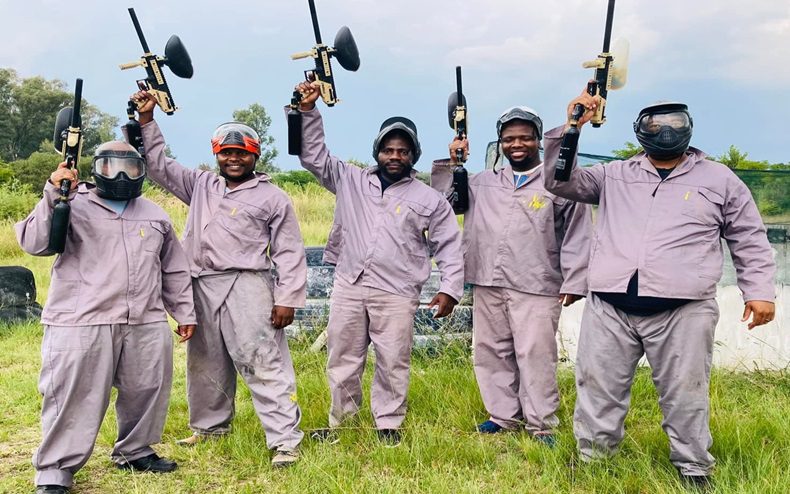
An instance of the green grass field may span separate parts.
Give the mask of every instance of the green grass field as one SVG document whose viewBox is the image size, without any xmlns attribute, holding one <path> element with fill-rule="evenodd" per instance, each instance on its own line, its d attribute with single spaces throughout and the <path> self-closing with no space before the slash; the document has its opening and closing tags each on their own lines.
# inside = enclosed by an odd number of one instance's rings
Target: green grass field
<svg viewBox="0 0 790 494">
<path fill-rule="evenodd" d="M 91 461 L 77 474 L 74 493 L 204 493 L 312 492 L 365 493 L 371 492 L 612 493 L 661 493 L 684 492 L 668 459 L 668 442 L 660 427 L 661 415 L 648 369 L 640 370 L 634 383 L 632 403 L 621 453 L 612 460 L 588 465 L 578 462 L 570 422 L 575 395 L 571 368 L 560 371 L 561 398 L 559 446 L 551 451 L 520 432 L 483 437 L 473 431 L 486 417 L 475 382 L 468 343 L 454 342 L 439 350 L 415 351 L 404 442 L 399 448 L 385 448 L 376 440 L 369 408 L 365 407 L 357 420 L 342 432 L 339 445 L 304 441 L 301 461 L 288 471 L 272 471 L 264 436 L 245 387 L 240 385 L 234 431 L 229 437 L 191 449 L 174 446 L 174 441 L 189 434 L 185 390 L 185 347 L 177 344 L 175 375 L 170 410 L 162 444 L 155 446 L 159 453 L 179 461 L 179 470 L 167 475 L 138 474 L 116 471 L 108 457 L 116 432 L 112 406 L 101 429 Z M 790 372 L 740 374 L 715 370 L 711 386 L 713 453 L 718 459 L 713 493 L 790 493 Z M 0 493 L 33 492 L 31 458 L 40 438 L 40 398 L 37 391 L 41 329 L 37 322 L 0 327 Z M 326 354 L 309 353 L 310 334 L 292 341 L 304 430 L 325 426 L 329 399 L 324 370 Z M 331 220 L 333 197 L 319 188 L 290 189 L 308 246 L 324 242 Z M 38 301 L 45 301 L 51 260 L 23 255 L 16 245 L 10 220 L 0 224 L 0 265 L 25 265 L 35 272 L 39 290 Z M 172 198 L 153 190 L 148 195 L 166 208 L 181 231 L 187 209 Z M 366 373 L 366 394 L 370 382 L 371 368 Z"/>
</svg>

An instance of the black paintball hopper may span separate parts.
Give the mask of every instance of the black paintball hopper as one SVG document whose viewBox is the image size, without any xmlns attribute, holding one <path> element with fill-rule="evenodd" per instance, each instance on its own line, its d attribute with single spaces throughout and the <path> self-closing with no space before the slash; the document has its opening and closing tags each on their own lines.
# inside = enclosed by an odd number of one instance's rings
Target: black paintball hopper
<svg viewBox="0 0 790 494">
<path fill-rule="evenodd" d="M 64 141 L 67 135 L 67 131 L 71 123 L 73 109 L 70 107 L 64 107 L 57 113 L 54 130 L 53 141 L 54 147 L 57 152 L 62 152 Z"/>
<path fill-rule="evenodd" d="M 462 100 L 459 104 L 458 99 L 458 92 L 452 92 L 449 96 L 447 106 L 448 119 L 449 125 L 451 129 L 455 129 L 455 114 L 457 106 L 463 106 L 465 107 L 467 103 L 465 95 L 462 95 Z"/>
<path fill-rule="evenodd" d="M 360 61 L 359 52 L 353 36 L 349 28 L 344 26 L 339 29 L 334 40 L 333 55 L 344 69 L 351 71 L 357 71 L 360 66 Z"/>
<path fill-rule="evenodd" d="M 177 35 L 172 35 L 167 42 L 164 50 L 165 56 L 161 63 L 167 65 L 175 76 L 188 79 L 192 77 L 193 73 L 193 68 L 190 56 L 180 39 Z"/>
</svg>

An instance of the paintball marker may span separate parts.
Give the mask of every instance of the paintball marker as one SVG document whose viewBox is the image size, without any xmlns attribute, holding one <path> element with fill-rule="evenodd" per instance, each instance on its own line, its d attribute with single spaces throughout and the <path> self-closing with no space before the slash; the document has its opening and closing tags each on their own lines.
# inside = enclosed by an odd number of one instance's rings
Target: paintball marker
<svg viewBox="0 0 790 494">
<path fill-rule="evenodd" d="M 73 107 L 66 107 L 60 110 L 56 118 L 53 141 L 55 149 L 60 152 L 69 169 L 73 169 L 80 157 L 83 140 L 83 133 L 81 129 L 81 117 L 80 110 L 83 79 L 76 79 Z M 60 196 L 56 205 L 54 206 L 49 238 L 48 251 L 59 254 L 64 252 L 65 244 L 70 216 L 70 206 L 68 202 L 68 197 L 71 187 L 71 180 L 62 180 L 59 186 Z"/>
<path fill-rule="evenodd" d="M 145 68 L 148 77 L 137 81 L 139 89 L 147 91 L 155 97 L 158 105 L 166 114 L 171 115 L 177 110 L 170 90 L 165 79 L 162 67 L 167 65 L 176 76 L 182 78 L 191 78 L 193 74 L 193 69 L 190 57 L 178 36 L 172 34 L 165 47 L 165 57 L 160 57 L 151 53 L 133 8 L 129 8 L 128 10 L 144 52 L 139 61 L 121 64 L 120 68 L 124 70 L 140 66 Z"/>
<path fill-rule="evenodd" d="M 340 101 L 337 97 L 334 75 L 331 65 L 331 57 L 335 57 L 343 68 L 350 71 L 358 70 L 360 63 L 358 48 L 349 28 L 344 25 L 336 34 L 333 47 L 329 47 L 323 44 L 320 32 L 314 0 L 308 0 L 316 44 L 310 51 L 296 53 L 291 56 L 293 60 L 310 57 L 315 60 L 315 69 L 305 71 L 305 77 L 307 81 L 318 81 L 321 97 L 326 105 L 331 107 Z M 294 92 L 287 117 L 288 129 L 289 154 L 294 155 L 301 154 L 301 115 L 299 111 L 299 103 L 302 97 L 298 92 Z"/>
<path fill-rule="evenodd" d="M 619 89 L 625 85 L 628 47 L 624 39 L 614 53 L 610 53 L 610 45 L 614 12 L 615 0 L 608 0 L 608 6 L 602 51 L 595 60 L 582 63 L 584 68 L 595 68 L 594 79 L 587 84 L 587 93 L 593 96 L 600 95 L 601 101 L 590 121 L 593 127 L 598 128 L 606 121 L 605 108 L 609 90 Z M 569 181 L 572 165 L 577 150 L 579 135 L 578 121 L 583 116 L 585 109 L 582 104 L 576 104 L 573 109 L 569 121 L 570 126 L 564 135 L 555 169 L 554 178 L 559 181 Z"/>
<path fill-rule="evenodd" d="M 467 118 L 466 99 L 462 90 L 462 81 L 461 66 L 456 66 L 456 79 L 457 91 L 450 94 L 448 101 L 448 118 L 450 126 L 455 132 L 457 138 L 461 140 L 466 139 L 467 135 Z M 453 209 L 456 214 L 462 214 L 469 208 L 468 174 L 464 166 L 463 151 L 460 149 L 456 149 L 456 160 L 460 164 L 453 169 L 453 193 L 450 199 Z"/>
</svg>

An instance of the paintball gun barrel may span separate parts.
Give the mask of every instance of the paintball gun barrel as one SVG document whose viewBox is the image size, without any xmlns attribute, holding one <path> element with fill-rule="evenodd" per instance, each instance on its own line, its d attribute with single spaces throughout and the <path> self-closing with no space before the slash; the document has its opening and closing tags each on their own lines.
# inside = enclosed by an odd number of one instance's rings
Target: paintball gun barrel
<svg viewBox="0 0 790 494">
<path fill-rule="evenodd" d="M 73 169 L 78 163 L 83 142 L 83 133 L 81 129 L 81 117 L 82 79 L 76 79 L 73 107 L 66 107 L 60 110 L 56 118 L 53 142 L 56 150 L 62 154 L 63 159 L 67 164 L 68 168 Z M 56 205 L 54 206 L 49 238 L 48 251 L 59 254 L 64 252 L 70 217 L 70 206 L 68 202 L 68 197 L 71 187 L 71 180 L 62 180 L 59 186 L 60 196 Z"/>
<path fill-rule="evenodd" d="M 120 68 L 124 70 L 140 66 L 145 68 L 147 77 L 137 81 L 138 88 L 147 91 L 155 97 L 158 105 L 166 114 L 171 115 L 177 110 L 173 98 L 172 93 L 167 83 L 162 69 L 165 65 L 169 66 L 171 71 L 179 78 L 191 78 L 193 74 L 193 69 L 190 57 L 179 37 L 174 34 L 170 37 L 165 47 L 165 57 L 161 57 L 152 53 L 149 48 L 133 7 L 128 10 L 144 52 L 143 56 L 138 61 L 121 64 Z"/>
</svg>

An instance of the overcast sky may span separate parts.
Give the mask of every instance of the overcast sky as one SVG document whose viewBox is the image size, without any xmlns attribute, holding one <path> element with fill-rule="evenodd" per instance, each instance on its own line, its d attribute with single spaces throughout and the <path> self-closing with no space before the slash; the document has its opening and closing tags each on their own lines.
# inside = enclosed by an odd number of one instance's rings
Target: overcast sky
<svg viewBox="0 0 790 494">
<path fill-rule="evenodd" d="M 446 115 L 447 95 L 455 89 L 454 66 L 462 65 L 469 109 L 470 169 L 480 170 L 485 143 L 495 138 L 495 119 L 507 106 L 529 105 L 541 113 L 547 129 L 562 123 L 567 102 L 580 92 L 594 71 L 580 65 L 600 53 L 607 2 L 603 0 L 464 0 L 316 0 L 323 38 L 330 43 L 339 27 L 348 24 L 357 39 L 362 63 L 358 73 L 345 72 L 335 62 L 337 89 L 342 102 L 332 109 L 319 104 L 325 117 L 328 145 L 335 156 L 371 161 L 372 140 L 382 120 L 393 115 L 405 115 L 416 121 L 424 153 L 416 168 L 427 170 L 431 159 L 446 155 L 451 134 Z M 285 170 L 298 167 L 297 159 L 287 155 L 285 119 L 281 109 L 289 100 L 293 86 L 313 64 L 309 60 L 290 61 L 290 53 L 309 49 L 314 43 L 307 0 L 78 1 L 0 0 L 3 42 L 0 46 L 0 67 L 14 67 L 22 77 L 38 75 L 65 80 L 71 89 L 77 76 L 84 79 L 84 98 L 125 121 L 125 105 L 144 69 L 120 71 L 117 64 L 138 59 L 142 52 L 125 7 L 134 6 L 152 50 L 160 55 L 170 34 L 179 34 L 192 56 L 195 74 L 190 81 L 166 74 L 179 110 L 174 116 L 156 115 L 167 140 L 180 162 L 190 166 L 213 161 L 208 140 L 217 125 L 230 119 L 232 111 L 256 102 L 264 105 L 272 117 L 272 132 L 280 153 L 276 163 Z M 790 162 L 786 133 L 790 91 L 790 0 L 664 0 L 620 0 L 616 6 L 613 36 L 630 40 L 628 83 L 623 89 L 610 93 L 607 122 L 601 129 L 584 128 L 580 148 L 588 153 L 607 154 L 634 139 L 631 123 L 641 107 L 657 100 L 678 100 L 688 103 L 695 122 L 693 145 L 716 157 L 733 144 L 757 161 Z"/>
</svg>

